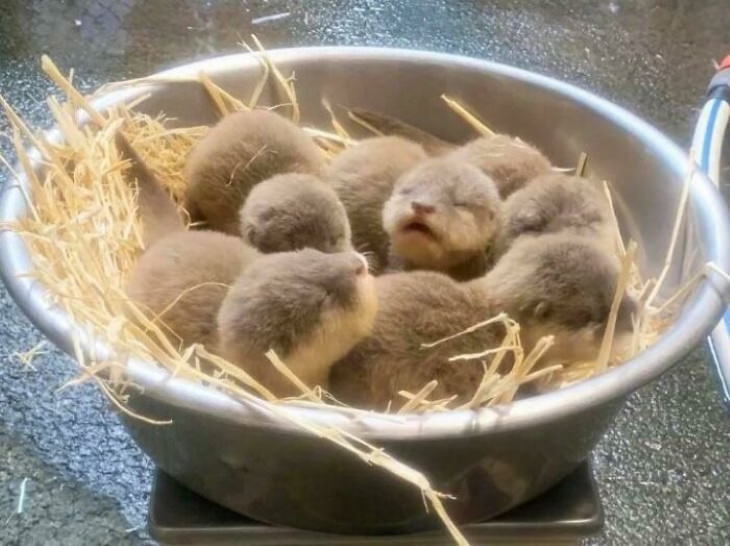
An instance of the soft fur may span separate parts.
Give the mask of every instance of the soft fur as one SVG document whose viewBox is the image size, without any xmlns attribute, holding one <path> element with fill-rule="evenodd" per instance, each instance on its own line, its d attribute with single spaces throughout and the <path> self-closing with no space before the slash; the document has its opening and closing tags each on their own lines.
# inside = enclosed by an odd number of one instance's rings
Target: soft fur
<svg viewBox="0 0 730 546">
<path fill-rule="evenodd" d="M 499 246 L 501 250 L 506 250 L 516 238 L 525 235 L 534 235 L 552 233 L 569 233 L 593 238 L 610 252 L 614 250 L 615 233 L 612 226 L 610 206 L 603 192 L 599 189 L 597 182 L 578 177 L 559 174 L 547 174 L 535 178 L 530 184 L 511 195 L 505 202 L 505 224 L 501 233 Z"/>
<path fill-rule="evenodd" d="M 325 176 L 325 180 L 331 183 L 347 212 L 351 225 L 353 245 L 357 251 L 373 253 L 378 265 L 385 264 L 388 252 L 388 237 L 382 226 L 382 207 L 388 199 L 399 176 L 427 157 L 421 146 L 399 137 L 376 137 L 366 139 L 344 151 L 334 158 Z"/>
<path fill-rule="evenodd" d="M 502 203 L 492 180 L 475 167 L 451 158 L 438 158 L 424 161 L 399 178 L 383 210 L 383 225 L 391 240 L 391 267 L 395 269 L 398 259 L 404 269 L 424 269 L 445 272 L 460 280 L 466 280 L 484 274 L 487 262 L 487 250 L 493 242 L 499 231 L 502 219 Z"/>
<path fill-rule="evenodd" d="M 186 165 L 186 176 L 189 183 L 187 207 L 194 221 L 204 221 L 208 228 L 234 235 L 240 234 L 239 211 L 247 195 L 256 184 L 277 174 L 292 172 L 318 174 L 323 166 L 323 154 L 308 135 L 290 121 L 275 113 L 263 110 L 254 110 L 246 112 L 237 112 L 224 117 L 192 151 Z"/>
<path fill-rule="evenodd" d="M 362 341 L 332 369 L 330 381 L 332 393 L 342 401 L 365 408 L 385 409 L 390 401 L 401 402 L 398 392 L 403 389 L 415 393 L 434 378 L 440 383 L 430 396 L 433 400 L 457 394 L 456 403 L 466 402 L 472 397 L 483 376 L 483 364 L 478 360 L 447 362 L 450 356 L 479 352 L 499 345 L 505 333 L 503 325 L 495 324 L 426 350 L 422 345 L 454 334 L 503 311 L 520 323 L 523 346 L 528 353 L 542 335 L 555 335 L 555 345 L 546 353 L 547 360 L 561 362 L 592 358 L 597 356 L 617 281 L 618 269 L 616 262 L 588 240 L 574 236 L 546 235 L 519 240 L 486 276 L 468 283 L 458 283 L 443 274 L 425 272 L 399 273 L 379 277 L 376 282 L 380 303 L 372 335 Z M 626 297 L 619 316 L 617 334 L 628 331 L 634 302 Z M 503 365 L 510 366 L 511 360 L 506 358 Z"/>
<path fill-rule="evenodd" d="M 483 136 L 474 140 L 451 153 L 454 158 L 471 163 L 493 179 L 498 189 L 500 196 L 504 199 L 519 189 L 523 187 L 532 179 L 539 175 L 551 172 L 551 165 L 547 158 L 536 148 L 519 139 L 501 134 L 490 136 Z"/>
<path fill-rule="evenodd" d="M 247 198 L 241 212 L 242 235 L 246 241 L 264 253 L 281 252 L 296 250 L 308 247 L 329 253 L 346 251 L 351 247 L 351 239 L 349 223 L 345 209 L 332 188 L 313 175 L 299 174 L 285 174 L 275 176 L 255 186 Z"/>
<path fill-rule="evenodd" d="M 198 342 L 212 351 L 217 345 L 216 318 L 220 306 L 230 286 L 245 267 L 255 260 L 257 252 L 244 244 L 239 238 L 211 231 L 186 232 L 181 231 L 160 239 L 143 254 L 128 278 L 127 293 L 151 319 L 159 319 L 170 342 L 176 347 L 183 348 Z"/>
<path fill-rule="evenodd" d="M 243 273 L 228 293 L 218 315 L 221 355 L 241 367 L 278 396 L 298 395 L 297 389 L 276 370 L 264 355 L 272 348 L 299 379 L 312 388 L 317 385 L 326 386 L 331 365 L 371 332 L 377 306 L 373 280 L 362 257 L 352 252 L 325 254 L 311 248 L 300 251 L 267 255 L 261 258 Z"/>
</svg>

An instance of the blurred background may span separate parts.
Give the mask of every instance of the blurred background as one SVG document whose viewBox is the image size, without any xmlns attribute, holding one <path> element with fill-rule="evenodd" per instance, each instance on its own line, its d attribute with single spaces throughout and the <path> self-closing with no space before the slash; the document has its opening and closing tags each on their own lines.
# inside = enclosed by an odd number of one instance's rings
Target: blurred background
<svg viewBox="0 0 730 546">
<path fill-rule="evenodd" d="M 589 89 L 641 115 L 686 148 L 714 63 L 730 52 L 730 6 L 726 0 L 573 0 L 536 2 L 513 0 L 249 0 L 3 0 L 0 12 L 0 93 L 35 126 L 49 124 L 44 99 L 55 91 L 39 70 L 39 55 L 48 53 L 63 70 L 76 69 L 76 84 L 87 92 L 108 81 L 136 77 L 192 60 L 241 50 L 239 41 L 254 32 L 267 48 L 306 45 L 379 45 L 458 53 L 502 62 L 556 77 Z M 101 395 L 90 385 L 57 391 L 76 372 L 71 361 L 50 346 L 43 346 L 30 366 L 17 356 L 43 340 L 0 288 L 0 544 L 147 544 L 144 528 L 152 465 L 131 441 Z M 704 344 L 669 374 L 633 396 L 617 422 L 595 452 L 593 461 L 608 519 L 604 533 L 590 542 L 598 544 L 730 544 L 730 416 L 722 403 Z M 5 119 L 0 120 L 0 150 L 10 156 Z M 22 514 L 15 514 L 22 483 L 26 490 Z M 728 157 L 725 153 L 723 192 L 728 196 Z"/>
</svg>

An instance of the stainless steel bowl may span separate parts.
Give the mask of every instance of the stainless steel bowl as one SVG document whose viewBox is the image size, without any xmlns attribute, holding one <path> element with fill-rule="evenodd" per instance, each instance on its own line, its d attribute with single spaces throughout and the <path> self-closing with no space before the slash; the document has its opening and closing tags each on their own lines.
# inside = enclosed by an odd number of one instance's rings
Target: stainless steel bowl
<svg viewBox="0 0 730 546">
<path fill-rule="evenodd" d="M 542 147 L 556 164 L 570 167 L 582 150 L 590 155 L 592 173 L 612 181 L 618 193 L 617 205 L 625 233 L 639 241 L 646 273 L 656 273 L 661 268 L 688 159 L 683 152 L 654 128 L 617 106 L 572 86 L 533 73 L 474 59 L 426 52 L 367 48 L 305 48 L 270 51 L 273 60 L 286 71 L 295 69 L 300 103 L 307 123 L 324 127 L 328 122 L 319 100 L 325 95 L 331 102 L 363 107 L 396 115 L 450 140 L 467 137 L 468 129 L 440 100 L 441 93 L 451 94 L 477 110 L 494 130 L 513 133 Z M 128 419 L 128 430 L 156 464 L 200 494 L 251 517 L 272 523 L 333 532 L 366 533 L 406 532 L 435 524 L 414 488 L 315 437 L 303 433 L 259 404 L 241 404 L 218 392 L 168 375 L 151 363 L 131 361 L 127 372 L 145 391 L 132 401 L 137 412 L 175 420 L 171 426 L 152 426 Z M 557 482 L 586 458 L 629 394 L 668 369 L 707 335 L 724 310 L 722 297 L 708 280 L 693 293 L 676 323 L 646 352 L 608 373 L 560 391 L 523 400 L 504 408 L 405 416 L 401 421 L 376 414 L 356 420 L 335 409 L 319 410 L 288 405 L 286 411 L 326 425 L 335 425 L 383 445 L 388 451 L 427 473 L 435 487 L 458 495 L 449 505 L 457 520 L 464 522 L 492 516 L 531 498 Z M 0 233 L 0 266 L 9 291 L 30 319 L 56 344 L 71 353 L 70 331 L 76 328 L 63 312 L 46 304 L 43 287 L 23 276 L 30 264 L 25 244 L 15 233 Z M 182 81 L 114 92 L 96 101 L 99 109 L 151 92 L 138 109 L 154 114 L 163 111 L 185 125 L 215 122 L 216 114 L 199 84 Z M 691 201 L 698 214 L 695 245 L 703 258 L 730 270 L 729 218 L 725 203 L 711 183 L 699 175 L 691 189 Z M 184 80 L 203 69 L 235 95 L 248 96 L 260 72 L 256 60 L 248 55 L 233 55 L 182 66 L 161 75 Z M 0 221 L 11 221 L 27 212 L 20 190 L 8 186 L 0 201 Z M 102 341 L 82 338 L 86 352 L 105 353 Z M 271 104 L 285 102 L 270 89 L 264 99 Z M 679 281 L 676 267 L 671 281 Z"/>
</svg>

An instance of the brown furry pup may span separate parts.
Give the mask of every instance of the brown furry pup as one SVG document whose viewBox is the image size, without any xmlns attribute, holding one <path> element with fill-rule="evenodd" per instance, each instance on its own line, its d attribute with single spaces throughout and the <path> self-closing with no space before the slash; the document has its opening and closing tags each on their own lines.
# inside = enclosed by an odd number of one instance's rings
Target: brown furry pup
<svg viewBox="0 0 730 546">
<path fill-rule="evenodd" d="M 191 152 L 186 167 L 186 175 L 189 185 L 186 205 L 193 221 L 203 221 L 208 228 L 238 236 L 240 229 L 238 213 L 248 194 L 255 185 L 277 174 L 292 172 L 318 174 L 323 166 L 323 154 L 308 135 L 290 121 L 275 113 L 263 109 L 244 112 L 237 112 L 224 117 Z"/>
<path fill-rule="evenodd" d="M 424 269 L 444 272 L 459 280 L 468 280 L 484 274 L 487 266 L 487 251 L 499 232 L 502 219 L 502 203 L 492 180 L 472 165 L 449 158 L 437 158 L 424 161 L 400 177 L 383 209 L 383 225 L 391 241 L 391 257 L 389 265 L 394 269 Z"/>
<path fill-rule="evenodd" d="M 483 136 L 476 139 L 452 152 L 453 158 L 473 164 L 493 179 L 498 189 L 500 196 L 504 199 L 539 175 L 552 172 L 552 168 L 548 159 L 536 148 L 519 139 L 502 134 L 496 134 L 491 136 Z"/>
<path fill-rule="evenodd" d="M 217 345 L 216 318 L 221 304 L 229 289 L 241 272 L 257 258 L 257 252 L 243 243 L 241 239 L 224 234 L 210 231 L 182 231 L 167 236 L 145 251 L 128 278 L 127 293 L 152 320 L 160 320 L 171 344 L 181 349 L 195 343 L 199 343 L 213 351 Z"/>
<path fill-rule="evenodd" d="M 352 232 L 353 247 L 359 252 L 372 252 L 378 266 L 386 264 L 389 244 L 387 235 L 382 226 L 382 207 L 388 199 L 399 176 L 427 157 L 421 146 L 399 137 L 376 137 L 363 140 L 344 151 L 334 158 L 325 175 L 325 180 L 331 183 L 347 212 Z"/>
<path fill-rule="evenodd" d="M 332 188 L 313 175 L 299 174 L 284 174 L 275 176 L 255 186 L 247 198 L 240 214 L 241 229 L 244 240 L 264 253 L 282 252 L 307 248 L 312 248 L 329 253 L 346 251 L 351 248 L 351 237 L 349 223 L 345 209 Z"/>
<path fill-rule="evenodd" d="M 272 348 L 295 375 L 309 387 L 320 385 L 327 388 L 330 366 L 370 333 L 377 308 L 377 299 L 373 281 L 363 257 L 353 252 L 326 254 L 310 249 L 300 251 L 265 255 L 242 274 L 226 296 L 218 316 L 221 355 L 239 366 L 280 397 L 300 394 L 295 387 L 276 370 L 264 355 Z"/>
<path fill-rule="evenodd" d="M 139 211 L 142 221 L 146 249 L 127 279 L 127 294 L 151 320 L 161 322 L 169 340 L 175 347 L 182 348 L 199 342 L 212 350 L 216 345 L 216 315 L 228 288 L 244 267 L 257 257 L 256 251 L 244 245 L 239 238 L 211 231 L 190 232 L 185 230 L 174 204 L 154 176 L 123 135 L 118 132 L 116 142 L 121 154 L 132 162 L 126 177 L 137 180 Z"/>
<path fill-rule="evenodd" d="M 457 394 L 455 404 L 464 403 L 472 397 L 483 376 L 483 364 L 478 360 L 449 362 L 450 356 L 478 352 L 499 346 L 505 333 L 503 325 L 495 324 L 425 350 L 422 345 L 454 334 L 503 311 L 520 323 L 523 347 L 528 352 L 542 335 L 555 335 L 555 345 L 545 354 L 546 363 L 591 359 L 597 356 L 617 283 L 618 271 L 617 263 L 587 239 L 562 234 L 519 239 L 486 276 L 468 283 L 458 283 L 442 274 L 427 272 L 398 273 L 377 278 L 376 283 L 380 304 L 372 335 L 361 342 L 331 370 L 330 390 L 339 400 L 359 407 L 383 410 L 391 400 L 397 402 L 400 389 L 416 393 L 429 381 L 436 379 L 439 385 L 429 398 L 438 399 Z M 617 326 L 617 339 L 630 331 L 630 315 L 634 309 L 634 302 L 627 296 L 622 305 Z"/>
<path fill-rule="evenodd" d="M 504 203 L 504 225 L 499 238 L 499 252 L 505 251 L 517 237 L 524 235 L 536 235 L 561 232 L 590 237 L 603 246 L 607 252 L 615 252 L 615 232 L 612 224 L 610 204 L 596 182 L 584 178 L 554 173 L 537 177 L 528 185 L 512 194 Z"/>
<path fill-rule="evenodd" d="M 442 155 L 451 151 L 457 146 L 441 139 L 430 133 L 394 117 L 388 115 L 359 108 L 350 108 L 349 111 L 355 116 L 383 134 L 389 136 L 396 136 L 404 138 L 421 145 L 428 155 L 435 156 Z"/>
</svg>

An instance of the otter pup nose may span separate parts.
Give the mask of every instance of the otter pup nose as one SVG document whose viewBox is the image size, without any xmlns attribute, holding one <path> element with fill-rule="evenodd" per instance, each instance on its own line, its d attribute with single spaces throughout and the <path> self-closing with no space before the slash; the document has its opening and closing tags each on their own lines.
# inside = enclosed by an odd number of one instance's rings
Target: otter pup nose
<svg viewBox="0 0 730 546">
<path fill-rule="evenodd" d="M 431 205 L 426 204 L 416 201 L 412 201 L 411 206 L 413 210 L 416 215 L 422 215 L 424 216 L 435 212 L 435 207 Z"/>
</svg>

